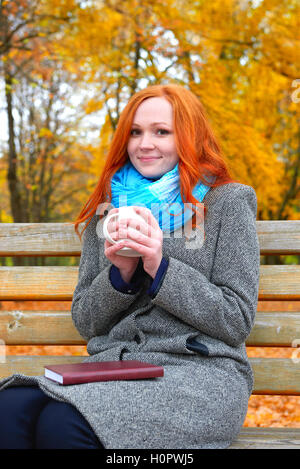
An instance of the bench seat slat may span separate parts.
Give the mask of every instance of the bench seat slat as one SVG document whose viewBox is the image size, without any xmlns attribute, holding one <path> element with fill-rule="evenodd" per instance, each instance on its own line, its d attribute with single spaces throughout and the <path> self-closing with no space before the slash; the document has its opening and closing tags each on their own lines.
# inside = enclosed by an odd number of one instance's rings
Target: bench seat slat
<svg viewBox="0 0 300 469">
<path fill-rule="evenodd" d="M 15 266 L 13 267 L 0 267 L 0 300 L 72 300 L 73 293 L 78 280 L 78 266 L 47 266 L 43 267 L 37 266 L 19 267 Z M 300 300 L 300 265 L 262 265 L 260 268 L 259 300 Z"/>
<path fill-rule="evenodd" d="M 71 318 L 71 314 L 69 310 L 61 311 L 24 311 L 18 310 L 6 311 L 0 311 L 0 336 L 7 345 L 84 345 L 86 342 L 79 334 L 74 325 Z M 257 312 L 255 324 L 249 337 L 246 343 L 249 346 L 291 347 L 295 338 L 300 338 L 300 311 L 298 312 Z"/>
<path fill-rule="evenodd" d="M 238 437 L 228 449 L 300 449 L 300 428 L 285 428 L 243 427 Z"/>
<path fill-rule="evenodd" d="M 253 394 L 296 395 L 300 395 L 300 363 L 294 363 L 292 359 L 252 358 L 250 360 L 253 369 L 255 380 Z M 15 356 L 7 356 L 5 363 L 0 363 L 0 376 L 5 377 L 15 373 L 23 373 L 27 375 L 39 375 L 44 373 L 44 364 L 75 363 L 82 361 L 84 357 L 74 356 Z M 273 379 L 276 375 L 276 380 Z"/>
</svg>

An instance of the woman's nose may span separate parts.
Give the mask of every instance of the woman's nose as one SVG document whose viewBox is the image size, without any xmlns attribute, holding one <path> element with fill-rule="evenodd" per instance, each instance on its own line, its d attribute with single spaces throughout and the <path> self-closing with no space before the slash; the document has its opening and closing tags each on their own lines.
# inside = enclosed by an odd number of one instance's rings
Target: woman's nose
<svg viewBox="0 0 300 469">
<path fill-rule="evenodd" d="M 141 136 L 140 140 L 139 145 L 141 149 L 155 148 L 153 147 L 155 146 L 151 135 L 147 133 L 145 133 Z"/>
</svg>

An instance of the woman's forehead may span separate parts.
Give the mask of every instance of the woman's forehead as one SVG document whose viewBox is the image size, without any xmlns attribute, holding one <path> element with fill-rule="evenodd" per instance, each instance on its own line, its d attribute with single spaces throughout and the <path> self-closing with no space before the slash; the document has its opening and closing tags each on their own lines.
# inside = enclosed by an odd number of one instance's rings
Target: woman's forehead
<svg viewBox="0 0 300 469">
<path fill-rule="evenodd" d="M 173 113 L 172 106 L 168 100 L 162 97 L 153 97 L 145 100 L 139 105 L 136 111 L 134 116 L 133 123 L 139 125 L 146 122 L 149 123 L 172 125 Z"/>
</svg>

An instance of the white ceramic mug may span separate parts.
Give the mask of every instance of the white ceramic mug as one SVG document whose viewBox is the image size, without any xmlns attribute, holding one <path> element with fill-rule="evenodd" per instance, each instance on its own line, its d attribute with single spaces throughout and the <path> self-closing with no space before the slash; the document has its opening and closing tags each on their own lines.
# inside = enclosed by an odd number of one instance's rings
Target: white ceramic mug
<svg viewBox="0 0 300 469">
<path fill-rule="evenodd" d="M 132 206 L 122 206 L 124 207 L 119 207 L 118 212 L 110 214 L 105 219 L 103 225 L 103 232 L 104 236 L 109 242 L 113 244 L 117 244 L 119 242 L 123 239 L 114 240 L 111 238 L 107 228 L 109 221 L 113 218 L 117 218 L 120 220 L 124 219 L 129 218 L 136 220 L 135 222 L 144 221 L 143 217 L 136 213 Z M 134 250 L 128 247 L 124 247 L 115 253 L 122 256 L 133 257 L 140 257 L 141 254 Z"/>
</svg>

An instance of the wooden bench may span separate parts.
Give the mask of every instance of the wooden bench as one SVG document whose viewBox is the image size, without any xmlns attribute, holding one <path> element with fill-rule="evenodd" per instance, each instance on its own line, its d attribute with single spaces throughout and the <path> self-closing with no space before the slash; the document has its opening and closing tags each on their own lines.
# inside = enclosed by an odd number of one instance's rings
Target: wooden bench
<svg viewBox="0 0 300 469">
<path fill-rule="evenodd" d="M 73 326 L 69 307 L 61 311 L 26 310 L 0 311 L 0 340 L 7 345 L 85 345 L 84 341 Z M 77 282 L 78 267 L 70 266 L 19 266 L 9 267 L 1 266 L 0 271 L 0 300 L 71 301 L 73 292 Z M 72 225 L 57 223 L 43 224 L 0 224 L 0 256 L 80 256 L 81 245 Z M 296 353 L 293 358 L 251 358 L 255 379 L 253 394 L 274 395 L 300 395 L 300 350 L 295 349 Z M 247 341 L 247 346 L 262 347 L 288 347 L 300 345 L 300 307 L 298 312 L 281 311 L 273 312 L 261 311 L 257 313 L 255 325 Z M 300 300 L 300 265 L 261 265 L 259 300 Z M 300 254 L 300 221 L 257 221 L 257 227 L 262 255 L 287 254 Z M 230 448 L 300 448 L 300 429 L 286 428 L 243 428 L 239 437 Z M 44 363 L 79 362 L 83 357 L 73 356 L 5 356 L 5 363 L 0 363 L 0 376 L 5 377 L 17 371 L 30 375 L 43 374 Z"/>
</svg>

